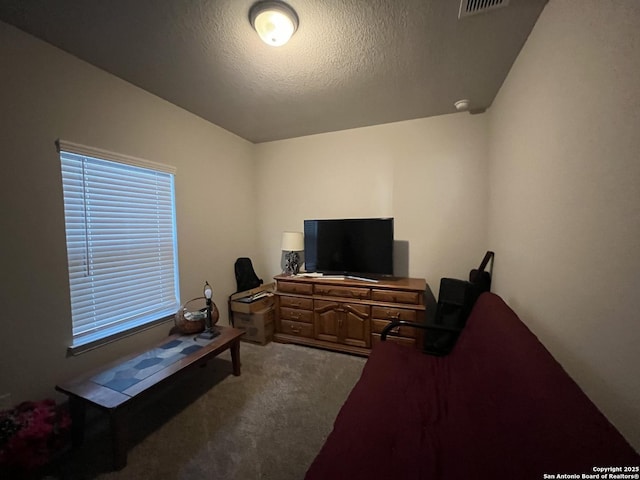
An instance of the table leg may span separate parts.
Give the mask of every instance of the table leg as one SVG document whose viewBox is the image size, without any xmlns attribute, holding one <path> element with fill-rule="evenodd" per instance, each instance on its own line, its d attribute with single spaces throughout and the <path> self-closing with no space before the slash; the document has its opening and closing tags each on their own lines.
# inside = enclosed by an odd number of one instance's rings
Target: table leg
<svg viewBox="0 0 640 480">
<path fill-rule="evenodd" d="M 84 436 L 86 412 L 86 405 L 84 401 L 74 396 L 69 396 L 69 408 L 71 419 L 71 436 L 72 444 L 74 447 L 78 447 L 84 442 Z"/>
<path fill-rule="evenodd" d="M 128 419 L 126 413 L 126 409 L 116 409 L 109 412 L 110 425 L 112 438 L 113 464 L 115 470 L 120 470 L 125 467 L 127 463 L 128 437 L 127 423 Z"/>
<path fill-rule="evenodd" d="M 233 375 L 240 376 L 241 372 L 240 353 L 240 342 L 237 338 L 230 347 L 232 360 L 233 371 Z"/>
</svg>

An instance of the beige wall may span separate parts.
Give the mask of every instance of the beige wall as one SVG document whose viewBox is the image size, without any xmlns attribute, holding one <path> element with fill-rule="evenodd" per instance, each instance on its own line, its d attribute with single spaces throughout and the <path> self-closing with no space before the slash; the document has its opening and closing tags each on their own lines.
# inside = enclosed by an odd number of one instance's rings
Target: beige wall
<svg viewBox="0 0 640 480">
<path fill-rule="evenodd" d="M 552 0 L 546 7 L 490 111 L 490 167 L 489 242 L 497 251 L 494 289 L 503 296 L 636 449 L 640 449 L 640 316 L 637 299 L 640 286 L 640 2 L 634 0 L 606 1 Z"/>
<path fill-rule="evenodd" d="M 62 192 L 60 168 L 54 142 L 58 138 L 177 166 L 176 187 L 181 294 L 182 302 L 201 295 L 203 282 L 207 279 L 214 288 L 214 299 L 221 308 L 222 323 L 227 321 L 226 298 L 236 288 L 232 262 L 239 256 L 256 256 L 256 228 L 251 219 L 254 202 L 253 145 L 160 99 L 0 22 L 0 136 L 2 143 L 0 192 L 2 233 L 0 243 L 2 275 L 0 293 L 0 394 L 12 393 L 11 403 L 53 395 L 53 387 L 58 380 L 149 343 L 167 334 L 168 326 L 164 325 L 77 357 L 64 358 L 71 335 Z"/>
<path fill-rule="evenodd" d="M 259 199 L 258 220 L 264 270 L 274 275 L 280 272 L 280 246 L 281 232 L 287 230 L 302 231 L 304 219 L 394 216 L 395 239 L 409 243 L 408 275 L 426 278 L 436 296 L 440 278 L 445 276 L 466 277 L 470 268 L 479 263 L 486 248 L 487 176 L 487 115 L 456 114 L 303 137 L 256 145 Z"/>
</svg>

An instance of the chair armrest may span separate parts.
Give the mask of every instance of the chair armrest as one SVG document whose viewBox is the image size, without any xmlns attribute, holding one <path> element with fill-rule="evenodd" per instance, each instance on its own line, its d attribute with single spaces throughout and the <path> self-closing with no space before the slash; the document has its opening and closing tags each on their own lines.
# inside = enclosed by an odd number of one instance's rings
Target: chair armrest
<svg viewBox="0 0 640 480">
<path fill-rule="evenodd" d="M 381 334 L 381 340 L 385 341 L 387 336 L 390 332 L 393 337 L 394 333 L 390 331 L 399 326 L 404 326 L 408 327 L 421 329 L 426 330 L 441 331 L 457 333 L 461 332 L 463 328 L 457 327 L 452 327 L 443 325 L 420 323 L 411 322 L 403 320 L 395 320 L 388 324 L 383 330 Z"/>
</svg>

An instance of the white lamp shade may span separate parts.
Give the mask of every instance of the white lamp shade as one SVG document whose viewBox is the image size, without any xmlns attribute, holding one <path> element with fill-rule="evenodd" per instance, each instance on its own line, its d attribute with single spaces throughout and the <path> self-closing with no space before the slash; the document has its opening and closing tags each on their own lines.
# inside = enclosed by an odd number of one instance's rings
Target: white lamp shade
<svg viewBox="0 0 640 480">
<path fill-rule="evenodd" d="M 254 5 L 250 14 L 251 23 L 262 40 L 267 44 L 273 46 L 280 46 L 286 44 L 297 29 L 298 21 L 297 16 L 291 7 L 280 2 L 260 2 Z"/>
<path fill-rule="evenodd" d="M 282 237 L 282 251 L 304 251 L 304 237 L 302 232 L 283 232 Z"/>
</svg>

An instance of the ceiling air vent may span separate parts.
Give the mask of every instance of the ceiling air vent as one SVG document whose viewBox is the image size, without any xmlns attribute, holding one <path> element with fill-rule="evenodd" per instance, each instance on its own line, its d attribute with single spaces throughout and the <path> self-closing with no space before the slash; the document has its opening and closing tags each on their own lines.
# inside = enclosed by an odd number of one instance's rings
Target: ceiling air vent
<svg viewBox="0 0 640 480">
<path fill-rule="evenodd" d="M 510 0 L 461 0 L 458 18 L 460 19 L 466 17 L 488 12 L 496 9 L 508 6 Z"/>
</svg>

